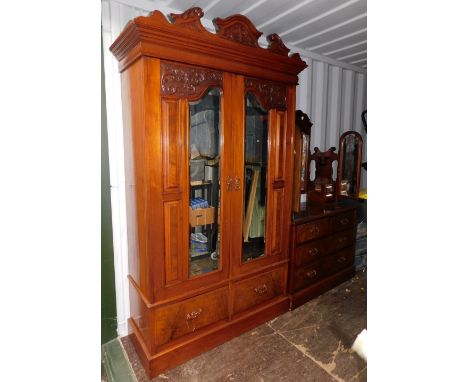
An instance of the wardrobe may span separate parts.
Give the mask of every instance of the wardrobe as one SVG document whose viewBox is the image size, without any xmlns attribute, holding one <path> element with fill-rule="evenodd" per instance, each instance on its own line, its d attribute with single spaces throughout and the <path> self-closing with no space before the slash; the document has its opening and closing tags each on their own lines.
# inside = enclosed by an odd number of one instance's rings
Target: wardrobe
<svg viewBox="0 0 468 382">
<path fill-rule="evenodd" d="M 129 240 L 129 274 L 131 309 L 130 327 L 132 340 L 148 374 L 152 377 L 183 362 L 289 310 L 288 276 L 293 184 L 295 111 L 297 74 L 307 67 L 298 54 L 291 54 L 277 34 L 267 35 L 268 47 L 262 48 L 257 41 L 261 34 L 246 17 L 239 15 L 213 20 L 217 33 L 208 32 L 199 21 L 203 15 L 201 8 L 192 8 L 181 14 L 171 14 L 168 18 L 157 11 L 130 21 L 110 49 L 118 61 L 121 74 L 124 129 L 127 208 Z"/>
</svg>

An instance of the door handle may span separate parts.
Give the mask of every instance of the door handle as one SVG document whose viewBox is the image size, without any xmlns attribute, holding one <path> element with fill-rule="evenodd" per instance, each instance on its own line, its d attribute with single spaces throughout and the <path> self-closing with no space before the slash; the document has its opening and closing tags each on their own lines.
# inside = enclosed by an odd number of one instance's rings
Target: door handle
<svg viewBox="0 0 468 382">
<path fill-rule="evenodd" d="M 227 176 L 226 184 L 227 190 L 228 191 L 230 191 L 231 190 L 232 180 L 230 176 Z"/>
<path fill-rule="evenodd" d="M 240 179 L 237 175 L 235 178 L 234 187 L 235 191 L 239 191 L 240 189 Z"/>
</svg>

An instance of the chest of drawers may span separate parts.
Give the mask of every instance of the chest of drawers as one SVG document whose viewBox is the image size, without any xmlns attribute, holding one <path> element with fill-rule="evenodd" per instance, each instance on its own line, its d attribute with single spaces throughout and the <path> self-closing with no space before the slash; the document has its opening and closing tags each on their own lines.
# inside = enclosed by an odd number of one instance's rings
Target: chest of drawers
<svg viewBox="0 0 468 382">
<path fill-rule="evenodd" d="M 291 260 L 289 272 L 289 281 L 288 286 L 291 297 L 291 304 L 292 310 L 297 307 L 348 279 L 354 275 L 354 259 L 356 236 L 356 208 L 349 206 L 331 205 L 324 208 L 309 209 L 305 206 L 300 212 L 294 214 L 291 229 Z"/>
</svg>

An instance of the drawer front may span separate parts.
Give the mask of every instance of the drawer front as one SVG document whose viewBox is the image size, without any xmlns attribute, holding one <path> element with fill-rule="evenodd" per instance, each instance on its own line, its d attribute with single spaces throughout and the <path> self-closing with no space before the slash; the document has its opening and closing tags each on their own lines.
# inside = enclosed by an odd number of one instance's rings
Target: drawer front
<svg viewBox="0 0 468 382">
<path fill-rule="evenodd" d="M 186 334 L 194 332 L 213 323 L 228 318 L 228 287 L 223 289 L 207 293 L 182 302 L 173 304 L 159 309 L 155 312 L 156 340 L 156 346 L 158 346 L 180 337 Z"/>
<path fill-rule="evenodd" d="M 329 253 L 331 253 L 339 250 L 346 247 L 353 245 L 355 241 L 355 232 L 354 228 L 348 230 L 340 232 L 328 238 L 328 246 L 330 250 Z"/>
<path fill-rule="evenodd" d="M 331 256 L 324 259 L 324 263 L 323 265 L 326 270 L 327 275 L 335 272 L 343 268 L 352 264 L 354 260 L 354 248 L 347 248 L 342 250 Z"/>
<path fill-rule="evenodd" d="M 331 220 L 332 231 L 335 232 L 347 229 L 354 228 L 355 224 L 355 210 L 333 217 Z"/>
<path fill-rule="evenodd" d="M 330 249 L 329 238 L 323 238 L 306 243 L 296 247 L 295 252 L 295 266 L 300 267 L 306 265 L 323 257 L 331 252 Z"/>
<path fill-rule="evenodd" d="M 321 237 L 327 234 L 329 230 L 329 223 L 328 219 L 323 219 L 304 224 L 297 226 L 296 230 L 296 243 L 298 244 L 310 240 Z"/>
<path fill-rule="evenodd" d="M 314 263 L 308 266 L 303 267 L 295 271 L 294 276 L 294 291 L 304 288 L 312 284 L 317 281 L 321 278 L 326 274 L 326 269 L 324 265 L 325 259 L 314 262 Z"/>
<path fill-rule="evenodd" d="M 285 283 L 285 273 L 284 268 L 280 268 L 257 277 L 234 284 L 233 291 L 234 314 L 239 313 L 252 307 L 267 301 L 279 295 L 283 294 Z"/>
</svg>

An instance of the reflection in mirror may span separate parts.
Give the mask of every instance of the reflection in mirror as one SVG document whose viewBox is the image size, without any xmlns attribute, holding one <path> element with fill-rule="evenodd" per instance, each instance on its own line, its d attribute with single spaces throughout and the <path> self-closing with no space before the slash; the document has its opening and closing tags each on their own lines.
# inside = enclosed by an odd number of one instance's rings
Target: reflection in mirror
<svg viewBox="0 0 468 382">
<path fill-rule="evenodd" d="M 359 192 L 360 180 L 361 154 L 362 146 L 362 139 L 359 133 L 351 131 L 343 134 L 340 139 L 340 160 L 339 181 L 338 187 L 339 189 L 339 196 L 346 197 L 357 197 Z"/>
<path fill-rule="evenodd" d="M 243 221 L 243 240 L 242 261 L 245 262 L 258 258 L 265 255 L 266 215 L 267 196 L 268 142 L 268 112 L 261 107 L 255 95 L 251 93 L 247 93 L 245 101 L 245 131 L 244 154 L 244 198 Z"/>
<path fill-rule="evenodd" d="M 210 89 L 202 99 L 189 103 L 190 133 L 190 197 L 189 216 L 190 227 L 189 250 L 189 274 L 193 276 L 214 271 L 219 268 L 220 255 L 220 186 L 221 136 L 220 91 L 216 89 Z"/>
</svg>

